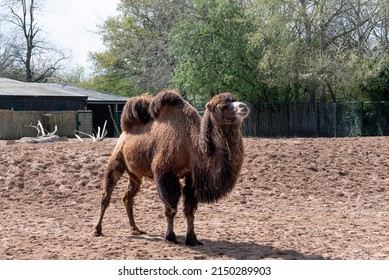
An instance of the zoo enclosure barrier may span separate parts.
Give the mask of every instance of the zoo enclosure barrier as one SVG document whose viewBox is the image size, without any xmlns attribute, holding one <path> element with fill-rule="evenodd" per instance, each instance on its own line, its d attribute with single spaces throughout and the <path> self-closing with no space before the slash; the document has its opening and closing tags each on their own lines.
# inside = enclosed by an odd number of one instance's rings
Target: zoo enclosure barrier
<svg viewBox="0 0 389 280">
<path fill-rule="evenodd" d="M 389 135 L 389 102 L 339 102 L 335 103 L 283 103 L 271 104 L 267 103 L 255 104 L 250 104 L 250 113 L 248 117 L 244 122 L 241 130 L 245 137 L 346 137 L 369 136 L 385 136 Z M 117 127 L 120 129 L 120 118 L 122 111 L 117 111 L 114 116 Z M 198 107 L 197 109 L 202 116 L 204 112 L 204 107 Z"/>
<path fill-rule="evenodd" d="M 250 114 L 243 124 L 242 129 L 243 135 L 247 137 L 338 137 L 373 136 L 385 136 L 389 135 L 389 102 L 339 102 L 335 103 L 289 103 L 267 104 L 250 104 Z"/>
<path fill-rule="evenodd" d="M 39 119 L 45 129 L 49 131 L 54 131 L 56 124 L 58 129 L 56 134 L 60 136 L 74 137 L 75 129 L 87 133 L 91 133 L 92 129 L 92 111 L 49 111 L 45 112 L 41 111 L 22 111 L 0 110 L 0 140 L 15 140 L 24 137 L 37 137 L 37 130 L 30 126 L 31 125 L 36 126 Z"/>
</svg>

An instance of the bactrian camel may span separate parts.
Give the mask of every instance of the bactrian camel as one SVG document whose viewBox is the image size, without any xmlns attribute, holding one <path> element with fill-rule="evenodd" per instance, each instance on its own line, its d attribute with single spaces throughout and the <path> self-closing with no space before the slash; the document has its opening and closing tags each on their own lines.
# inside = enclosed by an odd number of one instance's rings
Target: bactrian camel
<svg viewBox="0 0 389 280">
<path fill-rule="evenodd" d="M 250 113 L 247 105 L 239 101 L 230 93 L 222 93 L 213 97 L 206 105 L 204 116 L 201 118 L 197 111 L 174 90 L 161 91 L 155 98 L 147 95 L 130 98 L 124 107 L 121 119 L 122 133 L 108 163 L 104 179 L 105 189 L 101 202 L 101 207 L 98 222 L 95 228 L 95 236 L 102 236 L 102 222 L 104 214 L 110 202 L 111 195 L 115 186 L 125 171 L 129 174 L 129 184 L 124 194 L 123 199 L 133 234 L 145 234 L 136 225 L 133 212 L 134 197 L 139 191 L 143 178 L 150 178 L 154 180 L 160 197 L 164 204 L 167 223 L 166 240 L 177 244 L 176 236 L 173 227 L 178 203 L 182 193 L 184 198 L 184 212 L 187 222 L 186 245 L 194 246 L 203 244 L 197 239 L 194 229 L 194 215 L 199 203 L 213 203 L 226 196 L 236 184 L 244 158 L 244 147 L 240 128 L 244 119 Z"/>
</svg>

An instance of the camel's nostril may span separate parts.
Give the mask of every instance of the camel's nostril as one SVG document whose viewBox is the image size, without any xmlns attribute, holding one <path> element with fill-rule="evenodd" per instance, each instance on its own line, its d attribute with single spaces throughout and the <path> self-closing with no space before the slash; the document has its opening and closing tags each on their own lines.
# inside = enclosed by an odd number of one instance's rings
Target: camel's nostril
<svg viewBox="0 0 389 280">
<path fill-rule="evenodd" d="M 242 112 L 249 112 L 249 108 L 245 105 L 241 106 L 240 107 L 240 108 Z"/>
<path fill-rule="evenodd" d="M 250 110 L 248 106 L 245 104 L 243 103 L 239 105 L 239 111 L 243 113 L 247 113 L 251 111 Z"/>
</svg>

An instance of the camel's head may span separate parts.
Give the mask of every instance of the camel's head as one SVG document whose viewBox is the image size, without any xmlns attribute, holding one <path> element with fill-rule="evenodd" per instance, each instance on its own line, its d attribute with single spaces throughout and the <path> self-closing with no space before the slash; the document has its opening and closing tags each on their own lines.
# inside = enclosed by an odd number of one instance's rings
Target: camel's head
<svg viewBox="0 0 389 280">
<path fill-rule="evenodd" d="M 247 105 L 241 102 L 238 102 L 236 98 L 232 94 L 228 93 L 222 93 L 215 96 L 207 103 L 206 108 L 211 114 L 214 121 L 217 126 L 226 126 L 235 124 L 240 125 L 242 122 L 248 115 L 250 111 Z"/>
</svg>

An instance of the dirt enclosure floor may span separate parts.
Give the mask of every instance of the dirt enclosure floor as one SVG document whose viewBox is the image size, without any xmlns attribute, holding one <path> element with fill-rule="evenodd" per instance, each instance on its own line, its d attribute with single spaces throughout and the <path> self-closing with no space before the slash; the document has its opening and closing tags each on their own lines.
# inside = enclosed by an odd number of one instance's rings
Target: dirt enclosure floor
<svg viewBox="0 0 389 280">
<path fill-rule="evenodd" d="M 121 196 L 127 184 L 127 175 L 120 180 L 103 221 L 103 237 L 92 237 L 93 227 L 97 219 L 105 166 L 115 144 L 115 139 L 108 139 L 98 143 L 70 141 L 41 144 L 33 144 L 0 142 L 0 259 L 217 259 L 389 259 L 389 137 L 369 138 L 315 139 L 245 139 L 246 157 L 237 186 L 227 198 L 213 205 L 200 204 L 196 216 L 195 225 L 198 238 L 205 246 L 187 248 L 184 244 L 186 224 L 181 205 L 176 219 L 175 228 L 180 244 L 175 245 L 164 242 L 166 224 L 162 205 L 152 183 L 145 183 L 135 200 L 135 218 L 140 229 L 146 231 L 147 235 L 135 236 L 131 235 Z"/>
</svg>

